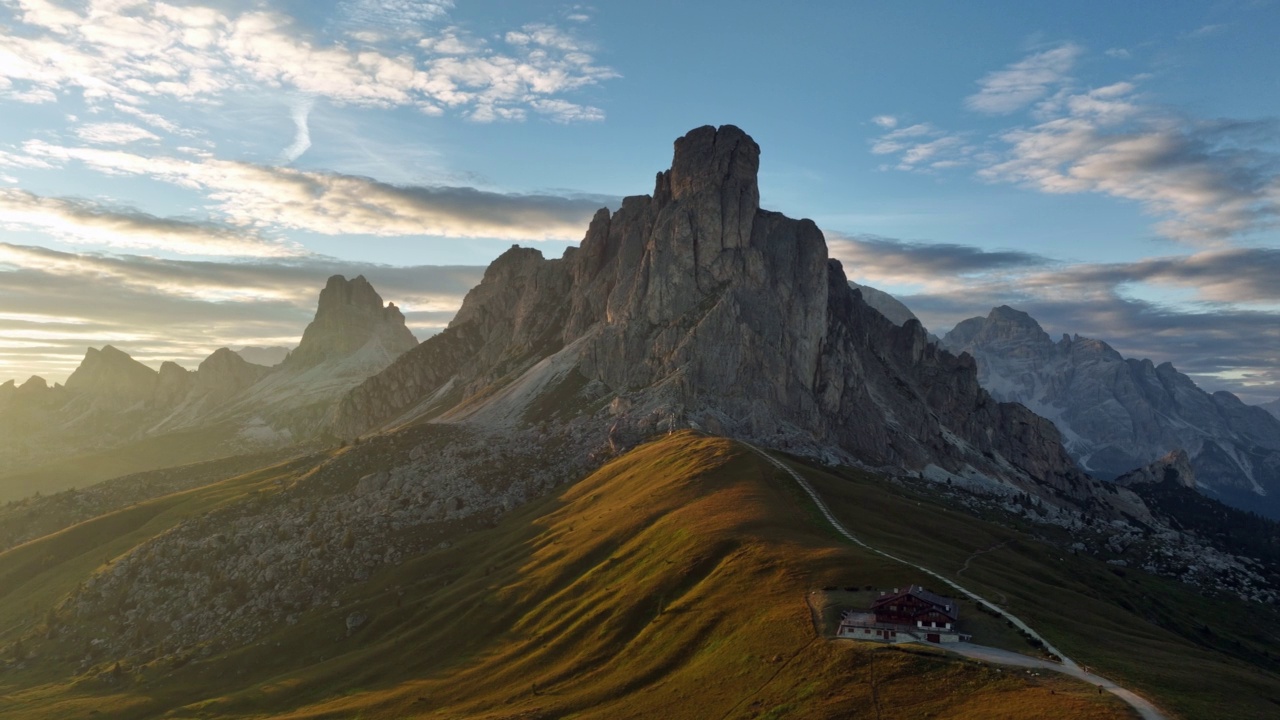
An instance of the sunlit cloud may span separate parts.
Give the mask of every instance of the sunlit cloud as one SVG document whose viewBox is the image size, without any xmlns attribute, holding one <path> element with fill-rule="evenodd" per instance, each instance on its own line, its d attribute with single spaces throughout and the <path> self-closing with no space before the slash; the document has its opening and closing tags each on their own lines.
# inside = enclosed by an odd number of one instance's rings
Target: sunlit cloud
<svg viewBox="0 0 1280 720">
<path fill-rule="evenodd" d="M 979 81 L 979 91 L 965 99 L 965 104 L 969 109 L 988 114 L 1009 114 L 1025 107 L 1047 95 L 1053 87 L 1063 82 L 1083 50 L 1079 46 L 1068 43 L 1051 49 L 1033 54 L 1001 70 L 990 72 Z"/>
<path fill-rule="evenodd" d="M 618 76 L 616 72 L 595 62 L 590 44 L 551 24 L 528 24 L 492 39 L 472 37 L 452 26 L 433 27 L 444 20 L 453 2 L 344 2 L 340 8 L 346 35 L 366 45 L 355 48 L 342 41 L 327 42 L 307 35 L 285 14 L 261 10 L 233 11 L 207 6 L 94 0 L 75 10 L 40 0 L 17 0 L 19 29 L 0 31 L 0 96 L 23 102 L 52 102 L 59 94 L 76 89 L 89 102 L 134 108 L 156 120 L 157 116 L 140 108 L 152 97 L 205 102 L 246 87 L 297 92 L 336 103 L 373 107 L 415 107 L 432 114 L 452 110 L 477 120 L 521 120 L 531 109 L 563 122 L 600 120 L 604 111 L 567 100 L 562 95 Z M 417 48 L 380 47 L 385 39 L 418 38 Z"/>
<path fill-rule="evenodd" d="M 1027 109 L 1031 122 L 996 132 L 985 139 L 922 122 L 904 126 L 873 121 L 887 131 L 871 141 L 871 154 L 893 158 L 882 169 L 935 172 L 970 165 L 982 180 L 1018 184 L 1041 192 L 1057 194 L 1095 193 L 1135 202 L 1157 219 L 1156 230 L 1167 238 L 1204 247 L 1220 246 L 1275 227 L 1280 216 L 1280 124 L 1274 120 L 1197 119 L 1183 116 L 1144 100 L 1139 87 L 1141 77 L 1087 89 L 1075 88 L 1067 74 L 1083 51 L 1078 46 L 1067 44 L 1034 55 L 983 78 L 981 91 L 965 100 L 969 107 L 996 115 Z"/>
<path fill-rule="evenodd" d="M 105 209 L 93 203 L 77 199 L 41 197 L 18 189 L 0 189 L 0 227 L 38 230 L 68 241 L 118 248 L 149 249 L 192 255 L 251 257 L 277 257 L 297 255 L 303 251 L 293 245 L 265 240 L 252 234 L 208 224 L 161 218 L 138 212 Z M 4 257 L 0 249 L 0 261 Z"/>
<path fill-rule="evenodd" d="M 392 185 L 364 177 L 266 166 L 209 158 L 148 157 L 122 151 L 66 147 L 35 141 L 24 146 L 31 156 L 54 162 L 81 162 L 100 172 L 139 175 L 206 192 L 226 222 L 241 228 L 288 228 L 328 235 L 363 234 L 381 236 L 439 236 L 537 241 L 581 239 L 593 213 L 602 206 L 615 203 L 616 199 L 596 196 L 576 197 L 492 193 L 464 187 L 417 187 Z"/>
<path fill-rule="evenodd" d="M 161 139 L 157 135 L 140 127 L 126 123 L 96 123 L 84 125 L 76 129 L 76 135 L 83 141 L 95 144 L 116 145 L 123 145 L 141 141 L 153 141 Z"/>
</svg>

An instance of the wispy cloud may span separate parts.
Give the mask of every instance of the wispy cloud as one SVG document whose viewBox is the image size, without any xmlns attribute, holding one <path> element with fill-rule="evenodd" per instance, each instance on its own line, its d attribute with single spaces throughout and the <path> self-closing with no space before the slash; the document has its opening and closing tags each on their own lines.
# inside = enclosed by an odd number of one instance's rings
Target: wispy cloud
<svg viewBox="0 0 1280 720">
<path fill-rule="evenodd" d="M 1102 88 L 1066 96 L 1045 106 L 1049 117 L 1039 124 L 1006 132 L 1000 137 L 1008 146 L 999 161 L 979 171 L 980 176 L 990 180 L 1016 182 L 1049 193 L 1095 192 L 1139 202 L 1152 214 L 1165 219 L 1157 227 L 1167 237 L 1193 243 L 1215 243 L 1275 226 L 1280 209 L 1280 156 L 1268 148 L 1280 140 L 1280 125 L 1273 121 L 1201 120 L 1184 119 L 1140 104 L 1133 99 L 1134 85 L 1120 83 Z"/>
<path fill-rule="evenodd" d="M 303 155 L 311 146 L 311 138 L 309 124 L 309 116 L 314 104 L 314 100 L 310 98 L 300 98 L 294 102 L 291 111 L 291 117 L 295 124 L 295 138 L 292 144 L 283 151 L 282 158 L 286 163 L 291 163 Z"/>
<path fill-rule="evenodd" d="M 159 136 L 138 126 L 126 123 L 96 123 L 79 126 L 75 131 L 78 138 L 86 142 L 107 145 L 124 145 L 142 141 L 152 141 L 159 140 Z"/>
<path fill-rule="evenodd" d="M 978 112 L 990 114 L 1009 114 L 1025 107 L 1049 94 L 1053 88 L 1063 82 L 1082 52 L 1082 48 L 1069 42 L 1054 48 L 1033 54 L 998 71 L 990 72 L 978 82 L 979 91 L 964 100 L 967 107 Z"/>
<path fill-rule="evenodd" d="M 73 10 L 41 0 L 16 0 L 21 28 L 0 30 L 0 96 L 24 102 L 49 102 L 66 91 L 78 90 L 88 102 L 142 108 L 151 97 L 205 102 L 242 87 L 281 88 L 344 104 L 378 107 L 415 107 L 427 113 L 457 112 L 477 120 L 523 119 L 536 101 L 557 120 L 568 122 L 600 119 L 604 111 L 574 103 L 564 95 L 617 76 L 613 70 L 595 63 L 590 45 L 568 32 L 548 24 L 525 25 L 495 39 L 469 37 L 454 27 L 434 28 L 433 24 L 444 19 L 453 2 L 344 2 L 347 25 L 358 28 L 367 47 L 354 48 L 341 41 L 327 43 L 304 34 L 287 15 L 268 11 L 226 12 L 214 7 L 142 3 L 131 0 L 89 0 L 82 10 Z M 423 41 L 406 51 L 403 41 L 406 32 Z M 396 42 L 382 48 L 388 37 Z"/>
<path fill-rule="evenodd" d="M 251 231 L 222 227 L 212 224 L 161 218 L 135 211 L 109 209 L 82 199 L 42 197 L 19 189 L 0 189 L 0 227 L 35 229 L 74 243 L 85 243 L 115 248 L 149 249 L 189 255 L 255 257 L 278 257 L 296 255 L 302 252 L 294 245 L 266 240 Z"/>
<path fill-rule="evenodd" d="M 893 156 L 897 162 L 880 166 L 907 171 L 935 171 L 968 165 L 985 181 L 1014 183 L 1050 194 L 1097 193 L 1135 202 L 1158 220 L 1157 231 L 1166 237 L 1199 246 L 1221 245 L 1275 227 L 1280 216 L 1280 127 L 1277 120 L 1194 119 L 1147 101 L 1140 92 L 1141 77 L 1086 89 L 1075 87 L 1065 75 L 1083 51 L 1076 45 L 1066 44 L 1031 56 L 981 80 L 982 90 L 965 101 L 971 108 L 1001 114 L 1027 109 L 1029 121 L 984 138 L 941 128 L 926 122 L 903 127 L 882 125 L 888 131 L 871 141 L 872 154 Z"/>
<path fill-rule="evenodd" d="M 462 187 L 426 187 L 394 185 L 363 177 L 221 160 L 206 156 L 193 158 L 149 157 L 118 150 L 59 146 L 33 140 L 24 146 L 30 156 L 54 163 L 79 162 L 104 173 L 139 175 L 206 192 L 223 221 L 238 228 L 303 230 L 324 235 L 439 236 L 537 241 L 581 239 L 592 214 L 601 206 L 614 204 L 617 199 L 599 196 L 571 196 L 503 194 Z"/>
<path fill-rule="evenodd" d="M 920 123 L 902 127 L 895 127 L 897 123 L 885 124 L 887 116 L 877 116 L 872 122 L 891 130 L 871 140 L 871 153 L 878 155 L 898 155 L 896 169 L 906 171 L 922 169 L 926 170 L 953 167 L 966 163 L 975 150 L 961 135 L 947 133 L 928 123 Z"/>
</svg>

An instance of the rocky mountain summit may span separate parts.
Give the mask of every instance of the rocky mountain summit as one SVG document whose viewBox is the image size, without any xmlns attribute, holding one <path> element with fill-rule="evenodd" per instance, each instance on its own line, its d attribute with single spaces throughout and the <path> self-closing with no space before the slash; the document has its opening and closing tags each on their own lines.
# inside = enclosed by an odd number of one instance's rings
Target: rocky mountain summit
<svg viewBox="0 0 1280 720">
<path fill-rule="evenodd" d="M 389 359 L 415 347 L 418 341 L 405 325 L 405 318 L 394 303 L 383 304 L 383 299 L 363 275 L 350 280 L 336 274 L 331 277 L 321 292 L 315 317 L 305 330 L 299 346 L 284 359 L 283 364 L 289 370 L 309 368 L 333 359 L 350 357 L 359 353 L 380 354 Z"/>
<path fill-rule="evenodd" d="M 932 345 L 916 319 L 898 327 L 850 287 L 839 262 L 829 258 L 824 237 L 815 224 L 759 208 L 757 179 L 760 146 L 734 126 L 698 128 L 676 141 L 671 169 L 658 174 L 653 195 L 627 197 L 614 214 L 602 208 L 592 220 L 581 246 L 548 260 L 535 250 L 514 247 L 492 263 L 449 327 L 362 384 L 343 399 L 332 421 L 336 433 L 349 438 L 420 419 L 510 428 L 565 415 L 609 426 L 612 440 L 623 445 L 658 429 L 687 425 L 776 447 L 879 467 L 906 468 L 942 479 L 1046 495 L 1053 503 L 1099 503 L 1141 514 L 1141 502 L 1100 489 L 1063 451 L 1056 428 L 1019 405 L 997 402 L 979 386 L 973 362 Z"/>
<path fill-rule="evenodd" d="M 1200 490 L 1235 506 L 1280 518 L 1280 420 L 1260 408 L 1246 405 L 1229 392 L 1205 393 L 1169 362 L 1157 366 L 1149 360 L 1126 359 L 1103 341 L 1068 335 L 1055 343 L 1028 314 L 1006 307 L 997 307 L 986 317 L 964 320 L 945 336 L 944 344 L 955 352 L 967 352 L 976 359 L 980 383 L 997 399 L 1021 403 L 1057 425 L 1072 456 L 1088 471 L 1102 478 L 1114 478 L 1177 449 L 1186 450 Z"/>
</svg>

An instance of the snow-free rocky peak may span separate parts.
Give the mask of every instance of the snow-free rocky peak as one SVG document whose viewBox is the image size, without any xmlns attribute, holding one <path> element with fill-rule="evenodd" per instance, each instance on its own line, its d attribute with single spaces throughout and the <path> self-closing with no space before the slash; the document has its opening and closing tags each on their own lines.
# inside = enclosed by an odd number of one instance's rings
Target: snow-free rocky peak
<svg viewBox="0 0 1280 720">
<path fill-rule="evenodd" d="M 332 359 L 353 355 L 371 343 L 378 343 L 391 358 L 417 345 L 417 340 L 406 326 L 403 314 L 392 302 L 384 306 L 382 298 L 363 276 L 348 280 L 339 274 L 328 278 L 326 286 L 321 292 L 315 317 L 305 330 L 300 345 L 284 360 L 283 367 L 294 371 L 310 367 Z"/>
<path fill-rule="evenodd" d="M 156 371 L 135 360 L 128 354 L 108 344 L 101 349 L 89 348 L 81 363 L 68 379 L 65 387 L 77 393 L 128 400 L 148 400 L 156 386 L 158 375 Z"/>
<path fill-rule="evenodd" d="M 825 240 L 815 223 L 760 209 L 757 178 L 761 148 L 738 127 L 698 127 L 675 142 L 672 168 L 657 175 L 653 195 L 627 197 L 616 212 L 597 211 L 579 247 L 554 260 L 535 250 L 513 248 L 492 264 L 446 331 L 424 342 L 342 399 L 333 428 L 347 438 L 419 418 L 497 426 L 554 421 L 611 427 L 611 438 L 623 443 L 665 427 L 689 425 L 800 452 L 910 469 L 998 488 L 1016 487 L 1073 503 L 1094 496 L 1095 486 L 1064 453 L 1054 426 L 1018 405 L 997 403 L 979 387 L 971 359 L 955 357 L 930 343 L 917 320 L 897 327 L 849 286 L 840 263 L 828 258 Z M 1128 496 L 1108 495 L 1104 503 L 1126 502 Z"/>
<path fill-rule="evenodd" d="M 1149 360 L 1127 359 L 1103 341 L 1066 334 L 1056 344 L 1027 313 L 999 306 L 986 317 L 965 320 L 944 337 L 944 344 L 954 352 L 967 352 L 975 358 L 983 387 L 999 400 L 1021 403 L 1056 424 L 1066 439 L 1068 450 L 1085 469 L 1102 478 L 1114 478 L 1151 462 L 1176 449 L 1186 450 L 1200 490 L 1230 504 L 1280 518 L 1280 421 L 1260 408 L 1246 405 L 1229 392 L 1207 393 L 1168 362 L 1157 365 Z"/>
</svg>

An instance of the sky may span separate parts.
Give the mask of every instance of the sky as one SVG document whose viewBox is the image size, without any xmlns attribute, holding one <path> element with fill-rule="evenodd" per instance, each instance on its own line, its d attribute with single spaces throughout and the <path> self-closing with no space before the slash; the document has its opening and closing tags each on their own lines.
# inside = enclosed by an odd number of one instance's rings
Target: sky
<svg viewBox="0 0 1280 720">
<path fill-rule="evenodd" d="M 277 0 L 154 3 L 129 0 L 0 0 L 0 378 L 65 380 L 90 346 L 114 345 L 153 366 L 170 359 L 192 369 L 217 347 L 290 346 L 300 337 L 329 274 L 365 275 L 423 339 L 444 328 L 489 261 L 515 243 L 556 256 L 579 241 L 594 210 L 652 190 L 654 174 L 669 166 L 672 140 L 698 125 L 738 124 L 762 146 L 761 193 L 764 207 L 816 221 L 851 279 L 893 292 L 936 333 L 1002 303 L 1030 312 L 1050 332 L 1102 338 L 1129 356 L 1172 362 L 1208 390 L 1231 390 L 1252 403 L 1280 397 L 1280 42 L 1280 3 L 1268 0 L 1122 3 L 661 1 L 644 2 Z"/>
</svg>

